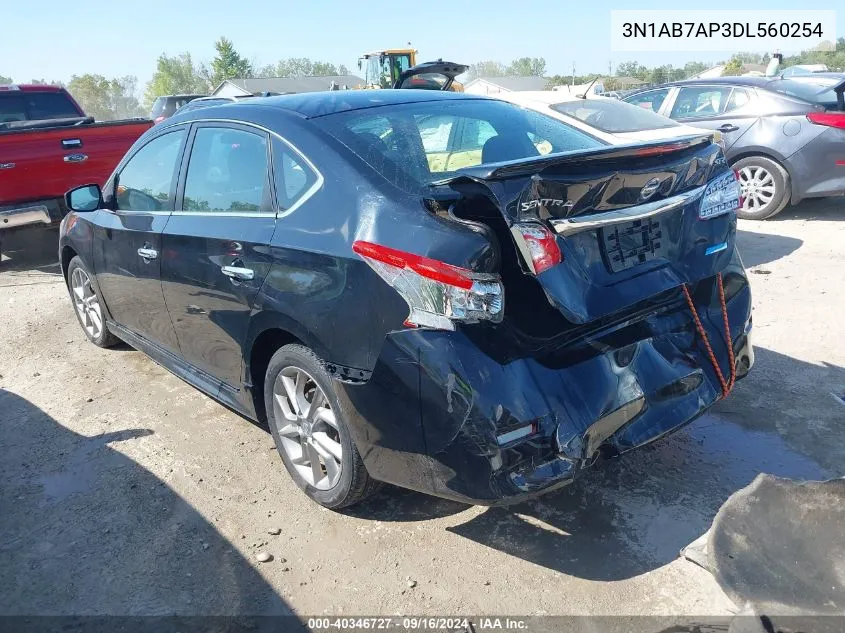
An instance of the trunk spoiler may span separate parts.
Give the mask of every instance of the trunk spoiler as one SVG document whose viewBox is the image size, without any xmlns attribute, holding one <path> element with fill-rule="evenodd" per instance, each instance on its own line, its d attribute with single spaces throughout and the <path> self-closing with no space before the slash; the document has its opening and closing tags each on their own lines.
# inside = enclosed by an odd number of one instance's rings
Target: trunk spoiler
<svg viewBox="0 0 845 633">
<path fill-rule="evenodd" d="M 606 161 L 624 158 L 636 159 L 644 157 L 668 154 L 684 150 L 699 144 L 712 142 L 712 134 L 702 134 L 680 137 L 676 139 L 626 145 L 616 145 L 603 148 L 576 150 L 504 162 L 484 164 L 460 169 L 450 177 L 433 182 L 432 186 L 448 185 L 462 180 L 477 181 L 486 181 L 504 179 L 512 177 L 537 174 L 549 168 L 587 161 Z"/>
</svg>

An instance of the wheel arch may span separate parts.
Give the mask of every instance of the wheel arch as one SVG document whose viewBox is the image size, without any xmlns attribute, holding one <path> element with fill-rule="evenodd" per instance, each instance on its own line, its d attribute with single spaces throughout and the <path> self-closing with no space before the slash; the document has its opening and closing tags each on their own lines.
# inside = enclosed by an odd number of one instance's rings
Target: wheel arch
<svg viewBox="0 0 845 633">
<path fill-rule="evenodd" d="M 66 244 L 62 247 L 61 252 L 60 263 L 63 277 L 67 284 L 68 278 L 68 270 L 70 262 L 74 257 L 78 255 L 77 251 L 71 246 Z"/>
</svg>

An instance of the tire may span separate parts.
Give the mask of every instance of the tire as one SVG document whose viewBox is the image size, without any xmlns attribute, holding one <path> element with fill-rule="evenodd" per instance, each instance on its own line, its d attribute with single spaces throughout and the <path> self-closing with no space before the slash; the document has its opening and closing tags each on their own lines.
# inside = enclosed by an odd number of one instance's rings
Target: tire
<svg viewBox="0 0 845 633">
<path fill-rule="evenodd" d="M 78 321 L 89 341 L 98 347 L 107 348 L 115 345 L 121 341 L 108 330 L 102 306 L 101 297 L 91 282 L 91 274 L 79 257 L 75 256 L 69 263 L 67 274 L 67 285 L 74 310 Z"/>
<path fill-rule="evenodd" d="M 761 220 L 773 217 L 785 207 L 790 198 L 790 177 L 783 167 L 773 160 L 762 156 L 751 156 L 740 160 L 733 164 L 733 168 L 738 172 L 743 192 L 744 202 L 742 208 L 737 211 L 737 216 L 742 219 L 755 220 Z"/>
<path fill-rule="evenodd" d="M 346 413 L 339 404 L 333 381 L 324 368 L 321 360 L 308 348 L 297 344 L 282 346 L 271 358 L 265 377 L 264 396 L 268 422 L 275 444 L 285 466 L 294 482 L 313 500 L 324 507 L 336 510 L 354 505 L 371 495 L 378 488 L 378 483 L 370 477 L 349 431 Z"/>
</svg>

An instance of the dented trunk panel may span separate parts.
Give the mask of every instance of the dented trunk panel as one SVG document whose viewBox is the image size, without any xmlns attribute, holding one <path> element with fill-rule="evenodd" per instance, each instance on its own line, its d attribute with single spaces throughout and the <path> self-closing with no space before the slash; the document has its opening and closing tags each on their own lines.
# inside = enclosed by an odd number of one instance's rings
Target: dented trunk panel
<svg viewBox="0 0 845 633">
<path fill-rule="evenodd" d="M 707 182 L 730 169 L 719 148 L 704 139 L 691 139 L 660 152 L 664 147 L 659 144 L 623 149 L 616 148 L 533 160 L 523 164 L 465 170 L 465 178 L 452 180 L 449 185 L 460 192 L 483 187 L 508 224 L 543 223 L 564 234 L 556 237 L 564 262 L 536 276 L 550 302 L 572 323 L 585 323 L 626 308 L 656 294 L 712 276 L 727 265 L 733 251 L 736 226 L 735 214 L 728 213 L 704 220 L 699 218 L 700 199 Z M 642 219 L 604 220 L 604 226 L 588 230 L 578 229 L 575 222 L 613 217 L 615 212 L 660 206 L 662 200 L 668 204 L 675 200 L 684 203 Z"/>
</svg>

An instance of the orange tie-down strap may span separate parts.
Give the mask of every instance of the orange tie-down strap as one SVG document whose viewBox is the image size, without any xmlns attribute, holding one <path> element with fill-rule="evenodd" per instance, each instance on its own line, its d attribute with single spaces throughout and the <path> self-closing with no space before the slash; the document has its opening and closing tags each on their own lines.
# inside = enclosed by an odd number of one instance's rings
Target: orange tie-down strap
<svg viewBox="0 0 845 633">
<path fill-rule="evenodd" d="M 722 398 L 727 397 L 734 385 L 736 377 L 735 359 L 724 291 L 722 276 L 720 272 L 717 276 L 717 282 L 725 332 L 725 340 L 728 352 L 730 367 L 730 378 L 726 380 L 711 346 L 709 339 L 698 314 L 687 286 L 682 286 L 685 298 L 694 320 L 698 332 L 702 339 L 722 388 Z"/>
</svg>

